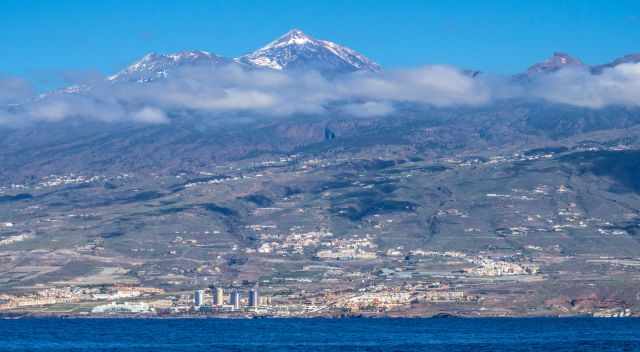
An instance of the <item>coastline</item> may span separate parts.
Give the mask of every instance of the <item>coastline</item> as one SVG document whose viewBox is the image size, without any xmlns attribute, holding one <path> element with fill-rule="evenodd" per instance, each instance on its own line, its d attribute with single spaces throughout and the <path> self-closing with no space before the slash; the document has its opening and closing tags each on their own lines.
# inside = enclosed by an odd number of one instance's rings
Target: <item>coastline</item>
<svg viewBox="0 0 640 352">
<path fill-rule="evenodd" d="M 9 312 L 0 314 L 0 320 L 31 319 L 122 319 L 145 320 L 161 320 L 166 319 L 170 320 L 193 319 L 244 320 L 274 319 L 281 320 L 300 320 L 315 319 L 338 320 L 361 319 L 391 319 L 408 320 L 413 319 L 417 320 L 424 319 L 636 319 L 640 316 L 618 317 L 604 317 L 587 314 L 551 314 L 529 315 L 476 315 L 445 313 L 441 313 L 430 315 L 361 314 L 312 315 L 304 316 L 252 315 L 195 314 L 182 314 L 178 315 L 164 314 L 127 314 L 123 313 L 101 314 L 74 314 L 40 313 L 27 312 L 23 313 L 14 313 Z"/>
</svg>

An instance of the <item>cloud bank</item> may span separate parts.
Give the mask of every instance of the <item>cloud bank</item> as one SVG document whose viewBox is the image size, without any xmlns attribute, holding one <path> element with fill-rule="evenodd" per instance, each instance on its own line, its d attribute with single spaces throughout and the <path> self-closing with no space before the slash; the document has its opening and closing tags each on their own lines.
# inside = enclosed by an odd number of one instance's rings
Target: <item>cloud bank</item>
<svg viewBox="0 0 640 352">
<path fill-rule="evenodd" d="M 538 79 L 533 82 L 530 94 L 549 101 L 571 105 L 596 109 L 611 105 L 640 106 L 640 64 L 622 64 L 604 70 L 599 74 L 593 74 L 587 69 L 565 69 Z"/>
<path fill-rule="evenodd" d="M 524 82 L 508 77 L 500 77 L 483 74 L 475 77 L 451 66 L 427 66 L 413 69 L 393 70 L 380 73 L 358 73 L 328 78 L 316 72 L 289 73 L 266 70 L 248 70 L 234 64 L 213 68 L 193 67 L 173 70 L 168 79 L 159 79 L 148 82 L 111 82 L 105 79 L 96 81 L 89 86 L 78 86 L 40 96 L 24 81 L 14 78 L 0 78 L 0 123 L 18 123 L 30 121 L 59 121 L 72 118 L 106 121 L 130 121 L 144 123 L 168 123 L 173 111 L 197 111 L 214 118 L 230 113 L 255 118 L 311 114 L 334 113 L 363 118 L 389 115 L 394 113 L 399 102 L 439 107 L 476 106 L 511 98 L 542 99 L 551 102 L 596 109 L 610 105 L 640 106 L 640 64 L 621 64 L 595 75 L 587 69 L 564 69 L 556 72 L 529 78 Z"/>
</svg>

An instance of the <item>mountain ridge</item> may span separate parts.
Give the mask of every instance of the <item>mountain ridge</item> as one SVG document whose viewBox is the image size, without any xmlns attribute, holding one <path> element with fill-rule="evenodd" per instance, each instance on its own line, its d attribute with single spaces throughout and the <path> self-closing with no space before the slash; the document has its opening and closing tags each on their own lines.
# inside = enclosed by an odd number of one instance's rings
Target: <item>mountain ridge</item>
<svg viewBox="0 0 640 352">
<path fill-rule="evenodd" d="M 246 69 L 263 69 L 279 71 L 296 71 L 315 70 L 329 76 L 357 72 L 381 73 L 384 68 L 359 52 L 331 41 L 316 39 L 306 34 L 301 29 L 292 29 L 258 49 L 247 54 L 232 58 L 227 57 L 203 50 L 187 50 L 164 54 L 153 52 L 148 53 L 125 68 L 106 78 L 107 82 L 135 82 L 142 83 L 168 77 L 175 69 L 186 67 L 196 67 L 213 68 L 234 64 Z M 631 53 L 615 59 L 607 63 L 590 65 L 563 51 L 555 51 L 549 58 L 531 65 L 523 72 L 512 75 L 516 81 L 525 81 L 543 75 L 552 74 L 567 68 L 585 69 L 595 75 L 600 74 L 605 70 L 624 64 L 640 62 L 640 53 Z M 474 78 L 485 72 L 471 68 L 462 72 Z M 76 88 L 61 90 L 67 92 L 77 92 Z"/>
</svg>

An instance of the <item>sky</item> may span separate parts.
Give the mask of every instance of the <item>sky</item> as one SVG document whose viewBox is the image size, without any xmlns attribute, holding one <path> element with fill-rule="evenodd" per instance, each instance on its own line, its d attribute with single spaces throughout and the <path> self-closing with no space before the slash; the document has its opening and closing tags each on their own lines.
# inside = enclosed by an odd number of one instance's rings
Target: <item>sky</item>
<svg viewBox="0 0 640 352">
<path fill-rule="evenodd" d="M 292 28 L 298 28 L 316 38 L 330 40 L 350 47 L 388 68 L 415 67 L 430 64 L 447 64 L 462 68 L 502 74 L 519 72 L 551 55 L 555 51 L 567 52 L 591 64 L 603 63 L 628 53 L 640 52 L 640 0 L 595 1 L 582 0 L 578 1 L 463 1 L 318 1 L 311 4 L 307 1 L 196 1 L 157 1 L 3 0 L 0 4 L 0 46 L 4 49 L 0 57 L 0 74 L 25 78 L 39 85 L 50 85 L 65 79 L 73 80 L 73 76 L 91 73 L 106 75 L 114 73 L 150 51 L 164 53 L 194 49 L 207 50 L 223 56 L 235 57 L 258 48 Z"/>
</svg>

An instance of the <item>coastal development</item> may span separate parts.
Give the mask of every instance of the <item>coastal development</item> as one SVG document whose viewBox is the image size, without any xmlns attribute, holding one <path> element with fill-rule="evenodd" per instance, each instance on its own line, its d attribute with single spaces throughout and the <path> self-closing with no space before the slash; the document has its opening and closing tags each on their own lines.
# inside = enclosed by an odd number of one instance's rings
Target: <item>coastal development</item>
<svg viewBox="0 0 640 352">
<path fill-rule="evenodd" d="M 542 169 L 559 162 L 567 152 L 547 151 L 535 153 L 439 160 L 433 162 L 336 158 L 321 159 L 295 155 L 275 160 L 225 165 L 197 175 L 157 176 L 151 179 L 130 174 L 110 176 L 49 176 L 32 184 L 13 184 L 0 190 L 4 197 L 19 197 L 1 220 L 0 264 L 3 289 L 0 293 L 0 314 L 10 316 L 23 314 L 94 316 L 130 314 L 144 316 L 196 315 L 226 317 L 278 316 L 283 317 L 334 316 L 430 316 L 444 314 L 467 316 L 542 316 L 587 315 L 603 317 L 625 317 L 639 314 L 634 288 L 623 288 L 624 295 L 611 295 L 609 279 L 619 277 L 621 285 L 632 284 L 640 275 L 640 259 L 630 254 L 615 255 L 570 249 L 572 236 L 603 240 L 611 245 L 630 236 L 619 223 L 633 218 L 630 212 L 601 216 L 589 210 L 577 195 L 576 187 L 561 179 L 521 179 L 513 184 L 482 186 L 462 199 L 446 201 L 430 211 L 426 230 L 413 227 L 417 218 L 414 201 L 385 200 L 385 193 L 399 189 L 424 189 L 434 191 L 428 180 L 443 189 L 451 176 L 471 172 L 492 175 L 515 163 L 536 163 Z M 102 188 L 105 183 L 124 189 L 123 196 L 135 200 L 117 201 L 107 207 L 58 211 L 52 203 L 33 204 L 33 197 L 80 186 Z M 119 218 L 140 208 L 128 206 L 131 202 L 153 204 L 153 211 L 144 217 L 146 228 L 138 231 L 124 228 L 107 230 L 95 225 L 111 217 Z M 278 200 L 273 194 L 256 192 L 254 185 L 258 182 L 271 188 L 283 181 L 289 185 L 305 185 L 312 190 L 285 191 Z M 332 180 L 332 173 L 358 164 L 377 165 L 374 170 Z M 501 210 L 492 225 L 477 218 L 484 210 L 473 203 Z M 234 197 L 231 207 L 210 202 L 198 207 L 178 205 Z M 67 237 L 49 237 L 44 248 L 25 250 L 46 238 L 41 234 L 65 231 Z M 161 187 L 180 190 L 172 196 L 159 196 L 161 191 L 134 191 L 142 187 Z M 443 240 L 426 242 L 420 231 L 432 232 Z M 364 200 L 378 204 L 365 208 Z"/>
<path fill-rule="evenodd" d="M 293 29 L 258 49 L 240 57 L 226 58 L 201 50 L 148 54 L 114 74 L 94 82 L 70 86 L 0 108 L 0 120 L 21 121 L 0 132 L 0 316 L 147 316 L 286 317 L 398 316 L 405 317 L 580 316 L 623 317 L 640 315 L 640 109 L 620 103 L 638 104 L 634 95 L 604 108 L 606 99 L 591 101 L 578 90 L 578 103 L 546 94 L 539 84 L 558 78 L 569 93 L 589 81 L 606 91 L 638 81 L 640 55 L 633 54 L 592 66 L 561 52 L 508 77 L 494 77 L 489 73 L 438 66 L 396 71 L 386 69 L 353 50 Z M 40 124 L 43 110 L 56 112 Z M 111 112 L 92 121 L 93 113 Z"/>
<path fill-rule="evenodd" d="M 358 214 L 357 227 L 323 223 L 322 208 L 330 209 L 340 219 L 351 220 L 353 209 L 342 206 L 318 206 L 313 203 L 358 192 L 370 192 L 380 185 L 409 184 L 421 179 L 420 170 L 434 168 L 419 161 L 397 164 L 378 160 L 389 176 L 362 174 L 339 189 L 325 183 L 321 192 L 309 199 L 302 193 L 284 196 L 278 202 L 264 196 L 239 196 L 253 204 L 242 226 L 237 223 L 230 228 L 251 240 L 239 241 L 230 238 L 228 218 L 239 219 L 236 210 L 213 204 L 207 205 L 223 222 L 193 222 L 194 214 L 188 211 L 164 211 L 158 214 L 163 240 L 129 242 L 126 247 L 113 247 L 123 235 L 99 233 L 63 249 L 24 251 L 20 247 L 33 243 L 45 230 L 86 227 L 119 208 L 96 208 L 90 213 L 66 211 L 57 215 L 51 210 L 38 216 L 43 205 L 12 209 L 13 217 L 3 219 L 0 257 L 6 289 L 0 295 L 0 314 L 13 316 L 17 314 L 93 316 L 130 314 L 145 316 L 197 315 L 227 317 L 281 316 L 430 316 L 444 314 L 468 316 L 534 316 L 589 315 L 603 317 L 624 317 L 639 314 L 632 297 L 610 297 L 597 293 L 585 294 L 569 286 L 565 292 L 544 292 L 550 284 L 578 281 L 580 286 L 597 288 L 606 277 L 633 278 L 640 274 L 640 258 L 569 252 L 558 243 L 544 244 L 550 238 L 562 238 L 573 232 L 614 241 L 627 237 L 625 230 L 614 225 L 615 220 L 586 215 L 571 186 L 561 183 L 535 181 L 532 186 L 485 189 L 466 199 L 504 209 L 499 225 L 492 229 L 474 219 L 474 208 L 464 203 L 449 203 L 433 210 L 432 224 L 455 226 L 458 236 L 473 238 L 475 244 L 460 242 L 420 247 L 419 241 L 409 242 L 397 238 L 416 217 L 408 208 L 372 208 L 366 216 Z M 194 178 L 186 175 L 158 178 L 157 184 L 182 184 L 181 197 L 188 199 L 232 188 L 238 191 L 260 179 L 265 183 L 287 177 L 289 184 L 359 161 L 307 159 L 298 154 L 285 158 L 252 164 L 226 166 L 224 178 L 213 171 Z M 118 187 L 137 187 L 150 181 L 130 175 L 83 177 L 75 176 L 51 176 L 32 185 L 12 185 L 2 190 L 5 195 L 16 189 L 33 195 L 80 184 L 90 187 L 119 181 Z M 491 172 L 511 163 L 524 161 L 548 164 L 559 158 L 553 153 L 438 161 L 444 173 Z M 37 283 L 30 288 L 18 283 L 51 276 L 71 257 L 93 267 L 88 271 L 79 267 L 46 283 Z M 40 266 L 19 264 L 24 255 L 39 259 Z M 554 212 L 544 205 L 547 200 L 554 200 Z"/>
<path fill-rule="evenodd" d="M 0 352 L 192 352 L 213 351 L 245 352 L 640 352 L 640 0 L 602 1 L 360 1 L 60 1 L 0 0 L 3 54 L 0 58 Z"/>
</svg>

